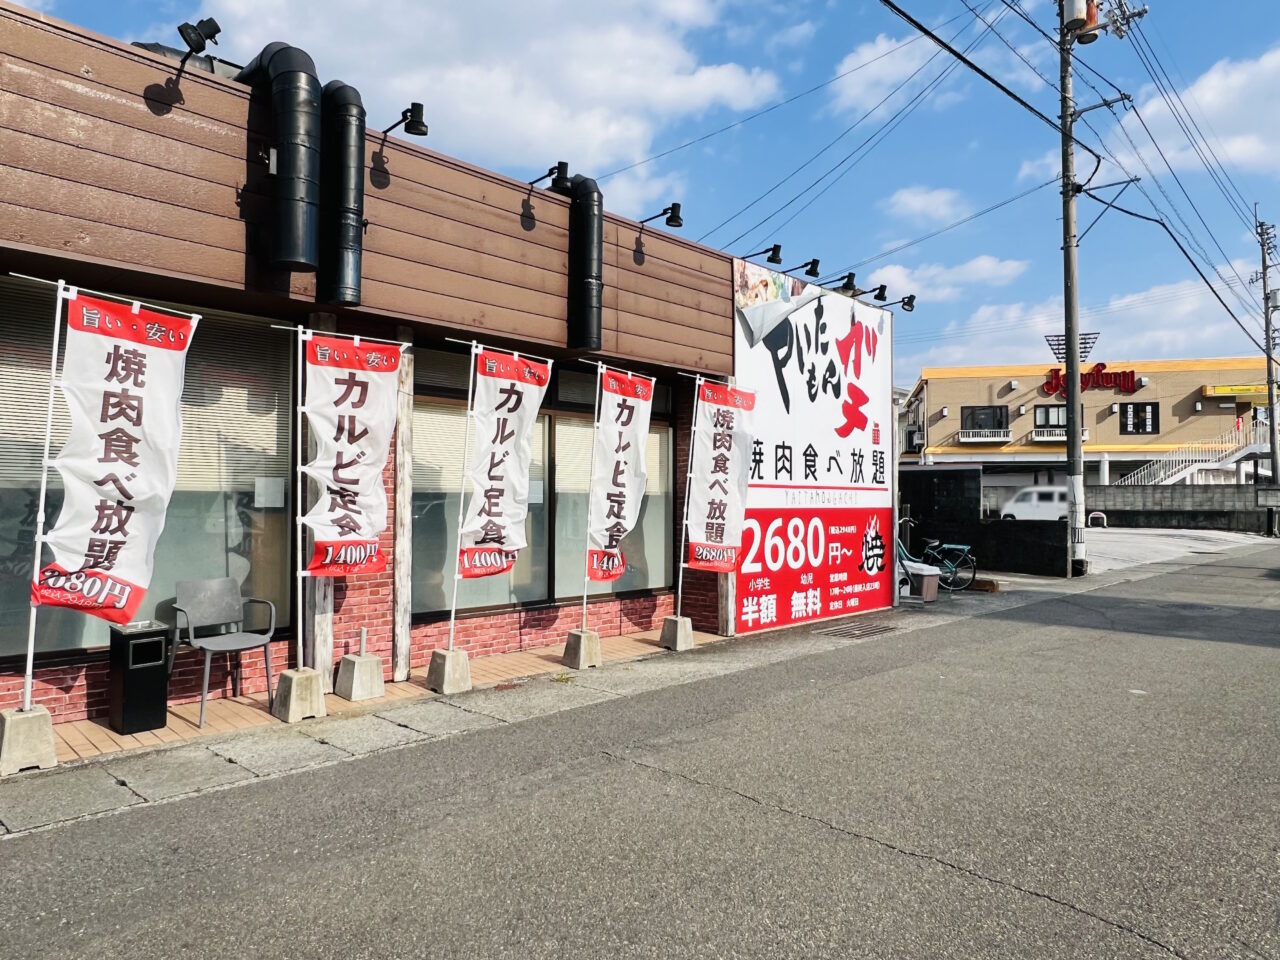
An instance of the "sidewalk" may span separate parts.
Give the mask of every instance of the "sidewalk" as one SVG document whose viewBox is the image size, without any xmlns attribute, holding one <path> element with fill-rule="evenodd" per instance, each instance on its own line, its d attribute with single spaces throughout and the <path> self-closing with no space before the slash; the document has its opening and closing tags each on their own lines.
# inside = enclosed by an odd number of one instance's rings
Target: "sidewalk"
<svg viewBox="0 0 1280 960">
<path fill-rule="evenodd" d="M 269 713 L 265 691 L 240 697 L 212 699 L 207 704 L 205 727 L 199 727 L 199 702 L 171 705 L 166 728 L 129 735 L 115 732 L 103 718 L 55 724 L 54 730 L 58 761 L 63 765 L 101 756 L 177 744 L 211 736 L 255 729 L 287 726 Z M 540 648 L 476 658 L 470 664 L 473 688 L 480 689 L 562 671 L 563 643 Z M 386 696 L 352 703 L 331 693 L 325 698 L 329 717 L 376 712 L 382 708 L 437 696 L 428 689 L 426 668 L 413 671 L 408 681 L 386 684 Z M 601 639 L 602 660 L 609 663 L 651 656 L 663 649 L 659 645 L 660 630 L 653 630 Z M 722 640 L 716 635 L 694 631 L 695 644 L 701 645 Z"/>
<path fill-rule="evenodd" d="M 657 647 L 657 631 L 602 640 L 604 668 L 572 673 L 559 667 L 557 646 L 473 660 L 474 691 L 444 698 L 430 693 L 420 672 L 405 683 L 388 685 L 386 698 L 353 704 L 330 696 L 328 717 L 290 725 L 279 723 L 266 712 L 264 698 L 211 701 L 205 732 L 194 726 L 199 704 L 174 707 L 169 726 L 150 737 L 121 738 L 103 724 L 84 721 L 57 726 L 68 763 L 56 770 L 23 774 L 0 781 L 0 840 L 156 803 L 163 803 L 350 761 L 370 755 L 458 735 L 477 733 L 561 712 L 820 654 L 861 643 L 895 642 L 936 627 L 1127 582 L 1135 582 L 1228 557 L 1242 557 L 1273 548 L 1266 541 L 1169 563 L 1156 563 L 1069 582 L 1015 583 L 995 594 L 966 593 L 923 607 L 915 606 L 728 640 L 702 634 L 694 651 L 674 655 Z"/>
</svg>

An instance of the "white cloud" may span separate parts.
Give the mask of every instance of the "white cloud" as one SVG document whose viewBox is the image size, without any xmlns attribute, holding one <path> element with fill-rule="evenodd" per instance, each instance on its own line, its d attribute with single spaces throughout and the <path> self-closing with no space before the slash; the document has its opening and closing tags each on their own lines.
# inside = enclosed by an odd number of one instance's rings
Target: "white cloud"
<svg viewBox="0 0 1280 960">
<path fill-rule="evenodd" d="M 1024 161 L 1019 168 L 1018 181 L 1033 180 L 1041 181 L 1060 176 L 1062 168 L 1062 156 L 1060 150 L 1049 150 L 1038 158 Z"/>
<path fill-rule="evenodd" d="M 770 34 L 765 42 L 765 48 L 768 53 L 775 55 L 782 51 L 804 46 L 816 34 L 816 25 L 811 21 L 806 20 L 797 23 Z"/>
<path fill-rule="evenodd" d="M 1029 266 L 1028 261 L 1000 259 L 989 255 L 981 255 L 958 265 L 927 264 L 912 268 L 893 263 L 877 269 L 870 275 L 870 287 L 885 283 L 896 297 L 911 293 L 916 294 L 922 302 L 942 303 L 960 299 L 967 289 L 974 287 L 1001 287 L 1009 285 L 1022 276 Z"/>
<path fill-rule="evenodd" d="M 742 112 L 774 98 L 779 85 L 773 72 L 736 63 L 704 63 L 694 51 L 690 33 L 714 25 L 723 12 L 721 0 L 621 0 L 605 4 L 555 0 L 539 4 L 507 4 L 353 0 L 204 0 L 201 16 L 215 16 L 223 27 L 221 53 L 246 61 L 270 41 L 283 38 L 312 54 L 323 82 L 338 76 L 360 88 L 372 127 L 387 126 L 410 100 L 424 101 L 431 134 L 426 146 L 474 163 L 517 172 L 540 171 L 561 158 L 569 161 L 573 171 L 598 176 L 648 155 L 660 131 L 674 123 L 720 107 Z M 608 207 L 623 213 L 639 213 L 625 203 L 649 199 L 656 187 L 643 182 L 664 175 L 643 167 L 614 195 L 611 180 L 605 184 Z"/>
<path fill-rule="evenodd" d="M 893 216 L 922 224 L 939 224 L 951 222 L 968 214 L 971 209 L 959 191 L 943 188 L 932 189 L 919 185 L 899 189 L 879 205 Z"/>
<path fill-rule="evenodd" d="M 860 114 L 869 111 L 929 60 L 938 49 L 924 40 L 915 42 L 894 51 L 911 37 L 895 38 L 881 33 L 873 40 L 859 44 L 835 66 L 834 73 L 838 75 L 851 70 L 856 71 L 832 85 L 832 106 L 838 112 L 855 112 Z M 924 85 L 923 75 L 914 82 Z"/>
<path fill-rule="evenodd" d="M 1081 329 L 1102 334 L 1091 360 L 1120 361 L 1194 357 L 1253 355 L 1259 351 L 1224 311 L 1211 292 L 1199 280 L 1186 280 L 1113 297 L 1101 305 L 1081 309 Z M 901 384 L 914 383 L 923 367 L 1010 363 L 1054 362 L 1043 336 L 1063 331 L 1063 303 L 1057 296 L 1039 302 L 986 305 L 933 331 L 919 332 L 918 321 L 929 321 L 929 302 L 923 295 L 913 319 L 914 332 L 903 323 L 895 340 L 896 365 L 895 381 Z"/>
<path fill-rule="evenodd" d="M 1280 176 L 1280 130 L 1276 124 L 1258 120 L 1271 116 L 1280 93 L 1280 45 L 1256 59 L 1237 61 L 1225 60 L 1218 62 L 1182 92 L 1182 99 L 1190 109 L 1223 163 L 1231 168 Z M 1150 97 L 1138 107 L 1175 170 L 1199 167 L 1199 161 L 1164 100 L 1156 93 L 1148 91 Z M 1150 143 L 1135 116 L 1125 118 L 1126 127 L 1139 145 Z M 1143 147 L 1148 162 L 1158 161 L 1152 148 L 1150 155 Z M 1124 149 L 1131 154 L 1127 141 Z"/>
</svg>

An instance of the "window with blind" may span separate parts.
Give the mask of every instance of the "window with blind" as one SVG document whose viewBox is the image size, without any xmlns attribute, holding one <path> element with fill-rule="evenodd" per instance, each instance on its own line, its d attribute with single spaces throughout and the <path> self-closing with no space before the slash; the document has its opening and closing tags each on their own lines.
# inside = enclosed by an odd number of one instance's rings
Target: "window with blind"
<svg viewBox="0 0 1280 960">
<path fill-rule="evenodd" d="M 458 521 L 462 487 L 463 452 L 466 439 L 466 407 L 460 403 L 420 399 L 414 407 L 413 436 L 414 463 L 412 548 L 413 552 L 412 609 L 415 614 L 450 610 L 456 559 Z M 527 549 L 522 550 L 514 568 L 507 574 L 459 581 L 458 610 L 495 605 L 546 600 L 549 562 L 548 513 L 545 488 L 548 419 L 542 415 L 538 420 L 532 445 L 528 515 L 526 522 Z"/>
<path fill-rule="evenodd" d="M 616 582 L 590 582 L 588 595 L 667 587 L 672 583 L 674 504 L 672 487 L 671 428 L 664 424 L 651 424 L 646 447 L 647 484 L 637 523 L 622 544 L 627 570 Z M 561 598 L 581 595 L 584 586 L 588 495 L 593 433 L 590 420 L 561 415 L 556 421 L 555 470 L 555 532 L 558 560 L 555 571 L 555 596 Z"/>
<path fill-rule="evenodd" d="M 291 336 L 262 320 L 205 314 L 188 356 L 182 408 L 183 432 L 175 489 L 156 551 L 154 575 L 139 617 L 161 617 L 178 580 L 225 576 L 237 578 L 244 593 L 275 602 L 279 626 L 290 622 L 291 466 Z M 0 657 L 25 651 L 35 514 L 39 485 L 55 302 L 54 288 L 0 278 L 0 340 L 7 348 L 0 358 L 0 433 L 5 436 L 8 456 L 0 460 Z M 37 617 L 37 650 L 41 652 L 106 645 L 106 622 L 69 610 L 44 606 Z M 55 398 L 52 456 L 56 456 L 71 426 L 64 400 Z M 51 468 L 46 516 L 49 527 L 56 521 L 62 501 L 61 476 Z"/>
<path fill-rule="evenodd" d="M 589 412 L 595 401 L 595 375 L 571 369 L 556 369 L 554 386 L 545 400 L 534 447 L 527 532 L 529 544 L 511 574 L 460 582 L 458 610 L 528 602 L 547 602 L 580 596 L 583 590 L 587 494 L 589 484 L 592 434 Z M 417 397 L 414 414 L 413 610 L 415 614 L 446 614 L 450 608 L 466 419 L 467 355 L 420 348 L 415 351 L 415 381 L 418 391 L 452 395 L 456 400 Z M 674 517 L 672 431 L 666 423 L 652 424 L 646 449 L 648 482 L 637 526 L 623 543 L 629 570 L 619 581 L 591 584 L 591 595 L 669 587 L 673 584 Z M 664 387 L 655 391 L 655 415 L 670 410 L 670 392 Z"/>
</svg>

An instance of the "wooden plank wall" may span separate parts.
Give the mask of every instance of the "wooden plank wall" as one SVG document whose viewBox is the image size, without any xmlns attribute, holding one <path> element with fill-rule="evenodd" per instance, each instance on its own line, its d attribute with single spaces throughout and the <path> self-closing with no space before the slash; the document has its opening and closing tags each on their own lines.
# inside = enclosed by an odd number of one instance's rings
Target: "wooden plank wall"
<svg viewBox="0 0 1280 960">
<path fill-rule="evenodd" d="M 176 62 L 83 31 L 0 0 L 0 246 L 107 264 L 129 271 L 131 288 L 145 296 L 147 275 L 178 278 L 221 287 L 287 297 L 296 309 L 314 303 L 314 277 L 306 273 L 274 274 L 258 266 L 270 189 L 261 157 L 269 136 L 264 112 L 243 85 L 201 73 L 185 73 L 175 85 Z M 568 203 L 564 198 L 375 132 L 368 139 L 363 304 L 350 315 L 376 316 L 558 347 L 565 344 Z M 610 216 L 605 231 L 604 355 L 617 360 L 728 373 L 732 367 L 731 259 L 721 254 L 645 228 L 642 254 L 636 251 L 637 224 Z"/>
</svg>

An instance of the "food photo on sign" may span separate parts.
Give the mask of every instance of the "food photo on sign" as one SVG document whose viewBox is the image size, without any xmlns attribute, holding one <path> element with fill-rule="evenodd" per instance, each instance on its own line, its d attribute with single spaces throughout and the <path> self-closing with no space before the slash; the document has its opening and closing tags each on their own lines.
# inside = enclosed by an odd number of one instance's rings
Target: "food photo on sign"
<svg viewBox="0 0 1280 960">
<path fill-rule="evenodd" d="M 885 608 L 893 603 L 892 314 L 744 261 L 735 261 L 735 386 L 755 394 L 745 516 L 736 587 L 736 632 L 743 633 Z"/>
</svg>

